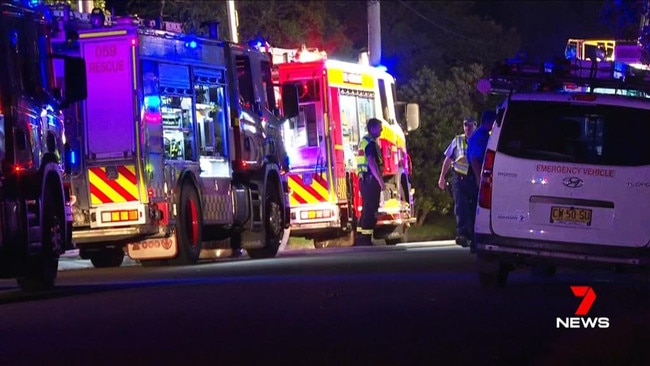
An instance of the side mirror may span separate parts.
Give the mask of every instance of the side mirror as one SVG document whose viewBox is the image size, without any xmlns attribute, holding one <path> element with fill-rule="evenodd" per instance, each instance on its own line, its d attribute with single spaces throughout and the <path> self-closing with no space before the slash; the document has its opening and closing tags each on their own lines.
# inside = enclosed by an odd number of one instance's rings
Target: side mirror
<svg viewBox="0 0 650 366">
<path fill-rule="evenodd" d="M 287 118 L 292 118 L 298 116 L 299 112 L 299 99 L 298 88 L 296 84 L 292 83 L 286 83 L 282 85 L 282 102 L 284 117 Z"/>
<path fill-rule="evenodd" d="M 63 98 L 61 108 L 68 108 L 71 104 L 87 99 L 87 84 L 85 60 L 79 57 L 63 56 L 56 56 L 63 58 L 64 64 L 64 77 L 65 87 L 62 96 Z"/>
<path fill-rule="evenodd" d="M 419 128 L 419 105 L 415 103 L 410 103 L 406 105 L 406 118 L 407 130 L 408 132 L 413 131 Z"/>
</svg>

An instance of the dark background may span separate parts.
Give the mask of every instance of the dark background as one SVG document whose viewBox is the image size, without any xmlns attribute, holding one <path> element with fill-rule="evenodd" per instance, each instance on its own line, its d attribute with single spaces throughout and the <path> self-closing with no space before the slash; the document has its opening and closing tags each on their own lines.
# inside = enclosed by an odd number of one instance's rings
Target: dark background
<svg viewBox="0 0 650 366">
<path fill-rule="evenodd" d="M 634 1 L 602 1 L 479 1 L 473 2 L 473 11 L 476 15 L 493 20 L 505 29 L 515 28 L 522 38 L 522 47 L 532 59 L 547 59 L 555 57 L 562 51 L 568 38 L 589 38 L 612 37 L 613 33 L 603 16 L 603 12 L 608 10 L 606 6 L 617 3 L 629 6 Z M 339 19 L 348 18 L 351 9 L 358 14 L 364 11 L 365 1 L 349 1 L 349 7 L 331 7 L 332 15 Z M 107 9 L 113 9 L 117 15 L 126 14 L 128 0 L 106 0 Z M 414 15 L 413 21 L 427 22 L 424 20 Z M 417 2 L 417 6 L 426 6 L 421 2 Z M 402 6 L 406 6 L 405 2 L 400 2 Z M 260 6 L 264 6 L 264 2 L 260 2 Z M 437 19 L 431 19 L 433 23 Z"/>
</svg>

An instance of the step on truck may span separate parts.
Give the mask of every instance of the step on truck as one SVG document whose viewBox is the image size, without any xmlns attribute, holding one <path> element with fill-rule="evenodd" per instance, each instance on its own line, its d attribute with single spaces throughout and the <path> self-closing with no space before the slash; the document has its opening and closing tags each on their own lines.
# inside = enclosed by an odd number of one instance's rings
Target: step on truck
<svg viewBox="0 0 650 366">
<path fill-rule="evenodd" d="M 72 248 L 68 232 L 71 220 L 70 209 L 70 194 L 64 190 L 63 179 L 70 166 L 66 160 L 67 153 L 62 109 L 85 98 L 85 65 L 81 58 L 59 56 L 52 54 L 50 46 L 50 17 L 46 9 L 35 6 L 30 2 L 10 1 L 0 1 L 0 102 L 0 278 L 16 278 L 21 290 L 44 290 L 53 287 L 57 276 L 59 255 Z M 54 77 L 54 67 L 60 68 L 61 82 L 66 84 L 63 89 Z"/>
<path fill-rule="evenodd" d="M 217 23 L 209 24 L 207 37 L 183 33 L 180 24 L 167 22 L 146 22 L 133 17 L 113 17 L 97 8 L 90 14 L 81 14 L 64 7 L 57 11 L 62 52 L 80 55 L 85 60 L 88 83 L 88 98 L 74 115 L 77 127 L 71 138 L 74 142 L 75 172 L 70 181 L 73 194 L 73 225 L 72 238 L 82 258 L 90 259 L 95 267 L 119 267 L 126 253 L 144 265 L 175 264 L 191 264 L 216 254 L 215 242 L 227 240 L 236 248 L 243 247 L 251 258 L 275 257 L 289 220 L 286 152 L 280 134 L 282 119 L 276 114 L 269 55 L 249 47 L 219 40 Z"/>
</svg>

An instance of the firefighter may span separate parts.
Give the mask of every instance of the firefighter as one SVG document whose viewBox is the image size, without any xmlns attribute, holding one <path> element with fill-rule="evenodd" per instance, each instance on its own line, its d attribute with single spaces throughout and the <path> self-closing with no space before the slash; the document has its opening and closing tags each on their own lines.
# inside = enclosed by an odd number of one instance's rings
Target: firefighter
<svg viewBox="0 0 650 366">
<path fill-rule="evenodd" d="M 445 157 L 441 171 L 438 184 L 441 190 L 445 190 L 446 186 L 446 182 L 445 178 L 450 168 L 453 168 L 452 188 L 454 203 L 454 210 L 457 225 L 456 244 L 465 247 L 469 246 L 473 237 L 474 221 L 477 195 L 478 191 L 474 175 L 467 159 L 467 141 L 476 129 L 477 121 L 472 117 L 468 117 L 463 120 L 464 133 L 456 136 L 451 142 L 445 151 Z"/>
<path fill-rule="evenodd" d="M 359 148 L 357 158 L 357 172 L 359 176 L 359 184 L 362 201 L 362 213 L 358 224 L 354 246 L 371 246 L 374 227 L 376 223 L 376 215 L 380 202 L 380 195 L 385 187 L 382 174 L 383 168 L 383 161 L 380 148 L 377 141 L 382 131 L 382 126 L 381 121 L 375 118 L 370 118 L 367 123 L 367 129 L 368 133 L 362 138 Z"/>
</svg>

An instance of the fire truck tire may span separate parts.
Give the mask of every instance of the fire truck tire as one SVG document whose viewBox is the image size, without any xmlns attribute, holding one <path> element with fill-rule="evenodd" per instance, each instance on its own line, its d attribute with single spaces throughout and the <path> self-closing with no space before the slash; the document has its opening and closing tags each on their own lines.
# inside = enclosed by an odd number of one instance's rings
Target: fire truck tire
<svg viewBox="0 0 650 366">
<path fill-rule="evenodd" d="M 60 185 L 54 184 L 55 178 L 50 178 L 46 181 L 47 187 L 43 196 L 43 210 L 41 226 L 42 234 L 41 249 L 39 253 L 33 255 L 27 259 L 26 267 L 26 271 L 23 276 L 17 278 L 17 283 L 21 290 L 28 292 L 49 290 L 54 287 L 55 282 L 58 270 L 59 252 L 62 247 L 65 235 L 64 230 L 65 220 L 64 201 L 60 191 L 58 192 Z"/>
<path fill-rule="evenodd" d="M 279 189 L 274 183 L 269 183 L 265 190 L 265 200 L 264 205 L 265 209 L 263 222 L 265 222 L 264 235 L 263 239 L 265 243 L 264 247 L 247 249 L 247 253 L 251 259 L 259 259 L 272 258 L 276 256 L 278 252 L 284 232 L 284 224 L 282 219 L 283 207 L 282 201 L 279 194 Z"/>
<path fill-rule="evenodd" d="M 95 268 L 103 268 L 120 267 L 123 262 L 125 254 L 123 248 L 105 248 L 92 253 L 90 258 L 91 262 Z"/>
<path fill-rule="evenodd" d="M 399 244 L 408 242 L 408 238 L 407 233 L 403 233 L 402 236 L 401 236 L 397 238 L 386 239 L 385 242 L 387 246 L 393 246 Z"/>
<path fill-rule="evenodd" d="M 200 203 L 197 191 L 191 184 L 185 183 L 181 189 L 179 208 L 179 214 L 176 226 L 177 236 L 178 254 L 174 261 L 174 264 L 181 265 L 194 264 L 198 261 L 202 247 L 202 215 Z"/>
</svg>

